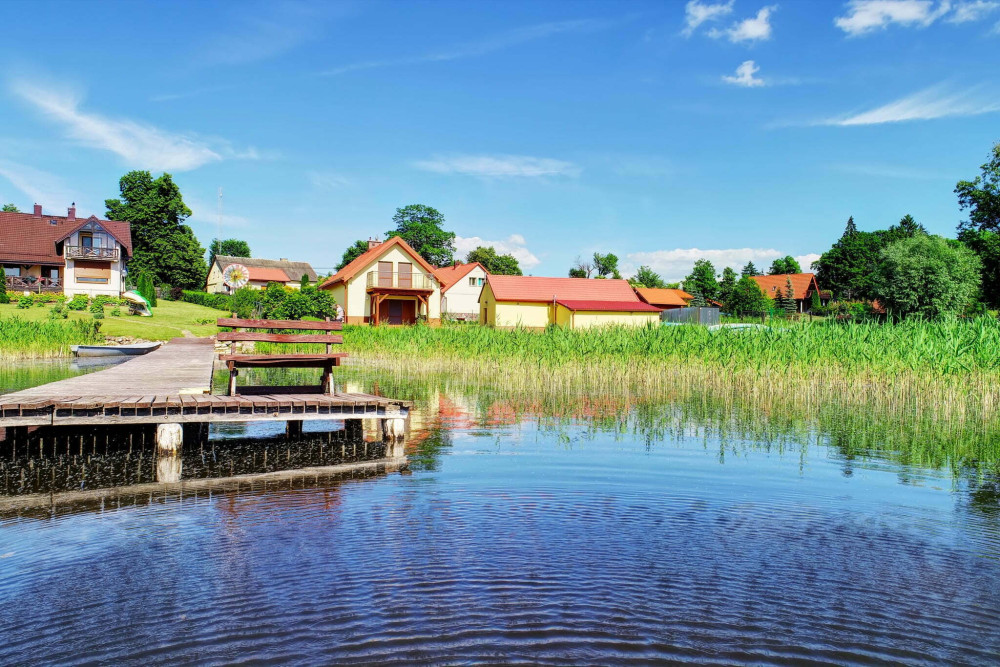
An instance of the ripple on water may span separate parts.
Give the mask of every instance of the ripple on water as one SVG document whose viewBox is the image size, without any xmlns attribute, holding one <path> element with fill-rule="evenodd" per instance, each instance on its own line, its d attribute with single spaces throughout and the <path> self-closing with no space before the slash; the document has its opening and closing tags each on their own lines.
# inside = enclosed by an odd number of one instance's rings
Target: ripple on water
<svg viewBox="0 0 1000 667">
<path fill-rule="evenodd" d="M 462 442 L 438 470 L 305 488 L 213 496 L 0 525 L 0 589 L 0 662 L 230 662 L 241 656 L 276 662 L 561 662 L 586 663 L 678 661 L 780 663 L 995 662 L 1000 645 L 1000 568 L 995 559 L 981 558 L 952 513 L 913 489 L 896 490 L 900 502 L 876 505 L 865 495 L 893 472 L 876 471 L 847 480 L 797 471 L 797 463 L 766 457 L 723 465 L 697 443 L 656 456 L 597 438 L 568 452 L 535 431 L 496 453 L 527 452 L 527 456 L 484 456 L 473 441 Z"/>
</svg>

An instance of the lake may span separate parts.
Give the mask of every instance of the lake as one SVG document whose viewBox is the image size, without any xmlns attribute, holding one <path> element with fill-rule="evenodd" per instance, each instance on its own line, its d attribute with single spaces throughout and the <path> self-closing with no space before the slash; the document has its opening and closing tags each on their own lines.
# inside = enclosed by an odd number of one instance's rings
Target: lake
<svg viewBox="0 0 1000 667">
<path fill-rule="evenodd" d="M 282 662 L 417 663 L 511 662 L 593 664 L 663 662 L 784 664 L 805 661 L 839 664 L 910 663 L 984 664 L 1000 661 L 1000 482 L 995 424 L 965 425 L 888 418 L 831 405 L 803 414 L 693 395 L 671 398 L 577 393 L 505 392 L 502 386 L 467 386 L 434 376 L 413 382 L 360 371 L 347 376 L 360 389 L 416 400 L 404 472 L 306 478 L 191 493 L 147 492 L 0 515 L 0 663 Z M 185 479 L 263 472 L 379 456 L 378 446 L 330 440 L 323 424 L 309 423 L 301 441 L 286 442 L 281 424 L 214 427 L 206 444 L 184 448 Z M 86 452 L 0 450 L 0 494 L 47 493 L 154 482 L 152 451 L 115 433 L 102 444 L 89 431 Z"/>
</svg>

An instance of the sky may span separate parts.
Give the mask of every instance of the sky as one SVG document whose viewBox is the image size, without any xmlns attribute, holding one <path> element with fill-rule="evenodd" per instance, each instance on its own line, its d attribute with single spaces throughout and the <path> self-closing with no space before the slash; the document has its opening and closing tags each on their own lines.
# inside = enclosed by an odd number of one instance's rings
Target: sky
<svg viewBox="0 0 1000 667">
<path fill-rule="evenodd" d="M 193 214 L 189 222 L 204 246 L 219 234 L 248 240 L 254 256 L 308 261 L 320 272 L 330 271 L 354 240 L 385 236 L 396 208 L 419 202 L 441 210 L 461 256 L 481 243 L 518 256 L 525 274 L 563 276 L 578 257 L 613 251 L 626 276 L 645 263 L 669 280 L 681 279 L 700 256 L 722 266 L 768 265 L 773 258 L 791 254 L 807 265 L 839 238 L 850 215 L 861 230 L 883 229 L 908 213 L 936 234 L 952 235 L 962 215 L 953 192 L 956 181 L 975 176 L 1000 132 L 1000 0 L 865 0 L 772 3 L 749 0 L 669 2 L 178 2 L 6 2 L 0 3 L 0 19 L 7 28 L 0 56 L 0 201 L 61 215 L 75 201 L 79 214 L 104 216 L 103 200 L 118 195 L 118 179 L 132 168 L 172 174 Z"/>
</svg>

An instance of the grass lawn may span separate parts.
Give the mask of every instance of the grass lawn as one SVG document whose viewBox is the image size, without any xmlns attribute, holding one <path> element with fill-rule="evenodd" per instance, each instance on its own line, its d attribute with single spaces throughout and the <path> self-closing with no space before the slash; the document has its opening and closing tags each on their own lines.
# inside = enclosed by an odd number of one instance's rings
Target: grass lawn
<svg viewBox="0 0 1000 667">
<path fill-rule="evenodd" d="M 126 336 L 161 341 L 184 336 L 185 330 L 198 337 L 210 336 L 218 332 L 218 328 L 215 324 L 216 319 L 227 315 L 224 311 L 184 302 L 159 300 L 157 307 L 153 309 L 153 317 L 142 317 L 125 315 L 121 317 L 110 317 L 111 307 L 105 307 L 105 318 L 102 322 L 101 333 L 108 336 Z M 51 305 L 37 306 L 22 310 L 12 304 L 0 304 L 0 319 L 18 317 L 24 320 L 47 320 Z M 92 319 L 90 311 L 69 311 L 69 319 Z M 127 307 L 122 307 L 122 312 L 127 313 Z M 198 320 L 211 322 L 203 325 Z"/>
</svg>

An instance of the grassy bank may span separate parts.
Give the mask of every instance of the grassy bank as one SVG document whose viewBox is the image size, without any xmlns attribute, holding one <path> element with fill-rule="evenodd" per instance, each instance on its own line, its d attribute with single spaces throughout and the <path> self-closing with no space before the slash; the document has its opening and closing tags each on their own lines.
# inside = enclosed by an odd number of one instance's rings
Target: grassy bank
<svg viewBox="0 0 1000 667">
<path fill-rule="evenodd" d="M 166 340 L 183 336 L 185 330 L 198 337 L 214 335 L 218 330 L 214 323 L 221 314 L 218 310 L 184 302 L 160 301 L 151 318 L 127 315 L 127 307 L 120 308 L 125 314 L 119 317 L 111 317 L 112 307 L 105 307 L 105 317 L 101 322 L 101 334 L 108 336 L 126 336 L 151 340 Z M 32 322 L 48 322 L 50 306 L 35 306 L 21 310 L 13 303 L 0 305 L 0 323 L 14 318 Z M 68 311 L 68 319 L 54 321 L 71 325 L 76 321 L 89 322 L 94 320 L 89 311 Z M 17 345 L 9 345 L 7 350 L 17 349 Z"/>
</svg>

